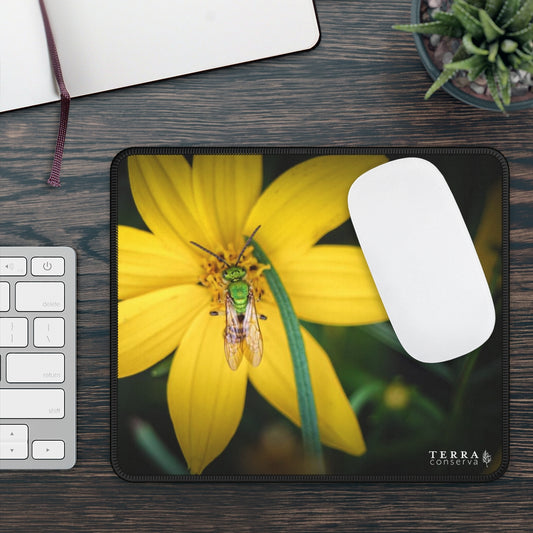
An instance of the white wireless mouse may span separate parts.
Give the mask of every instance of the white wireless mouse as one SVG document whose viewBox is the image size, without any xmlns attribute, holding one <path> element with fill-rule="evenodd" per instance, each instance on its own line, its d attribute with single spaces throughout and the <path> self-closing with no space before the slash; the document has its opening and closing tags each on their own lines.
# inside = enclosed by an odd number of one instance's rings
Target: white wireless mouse
<svg viewBox="0 0 533 533">
<path fill-rule="evenodd" d="M 352 184 L 348 196 L 349 212 L 363 252 L 391 323 L 401 344 L 409 355 L 424 363 L 439 363 L 465 355 L 479 347 L 490 337 L 495 325 L 495 311 L 490 291 L 470 235 L 451 191 L 443 175 L 431 162 L 418 158 L 404 158 L 383 164 L 363 174 Z"/>
</svg>

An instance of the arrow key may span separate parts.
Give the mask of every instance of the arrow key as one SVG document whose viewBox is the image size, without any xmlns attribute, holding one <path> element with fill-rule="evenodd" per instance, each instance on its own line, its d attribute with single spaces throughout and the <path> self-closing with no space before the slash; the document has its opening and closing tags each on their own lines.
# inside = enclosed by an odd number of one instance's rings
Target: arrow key
<svg viewBox="0 0 533 533">
<path fill-rule="evenodd" d="M 55 459 L 60 460 L 65 457 L 65 445 L 64 441 L 60 440 L 35 440 L 32 444 L 32 455 L 34 459 Z"/>
<path fill-rule="evenodd" d="M 0 427 L 0 443 L 5 443 L 28 442 L 28 426 L 23 424 L 2 424 Z"/>
<path fill-rule="evenodd" d="M 26 459 L 28 456 L 28 446 L 27 442 L 0 442 L 0 459 Z"/>
</svg>

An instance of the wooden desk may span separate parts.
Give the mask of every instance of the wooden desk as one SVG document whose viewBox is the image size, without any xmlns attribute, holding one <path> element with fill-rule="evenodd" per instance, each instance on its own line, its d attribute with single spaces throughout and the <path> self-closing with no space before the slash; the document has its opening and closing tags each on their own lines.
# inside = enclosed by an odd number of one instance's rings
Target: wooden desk
<svg viewBox="0 0 533 533">
<path fill-rule="evenodd" d="M 533 109 L 507 117 L 465 106 L 441 91 L 425 103 L 422 97 L 430 82 L 418 58 L 411 36 L 390 30 L 392 23 L 409 21 L 410 0 L 379 2 L 316 0 L 323 40 L 313 51 L 78 99 L 73 101 L 60 190 L 53 190 L 44 184 L 51 164 L 60 107 L 54 104 L 0 115 L 0 239 L 4 245 L 72 245 L 78 252 L 79 309 L 78 398 L 78 465 L 70 472 L 0 472 L 0 531 L 221 531 L 286 530 L 303 532 L 320 529 L 401 531 L 406 530 L 531 531 L 533 484 L 533 334 L 530 291 L 533 286 L 533 130 Z M 508 159 L 511 172 L 511 463 L 507 474 L 496 482 L 481 485 L 369 484 L 131 484 L 118 479 L 110 466 L 109 385 L 109 169 L 113 156 L 124 147 L 146 145 L 241 145 L 342 145 L 429 146 L 479 145 L 497 147 Z"/>
</svg>

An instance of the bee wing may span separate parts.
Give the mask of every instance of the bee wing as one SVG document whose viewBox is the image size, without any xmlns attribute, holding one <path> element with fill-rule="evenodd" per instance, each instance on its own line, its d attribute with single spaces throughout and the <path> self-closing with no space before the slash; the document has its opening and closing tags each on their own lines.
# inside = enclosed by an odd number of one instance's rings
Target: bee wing
<svg viewBox="0 0 533 533">
<path fill-rule="evenodd" d="M 263 343 L 257 313 L 256 311 L 253 290 L 250 288 L 246 310 L 243 322 L 244 337 L 242 341 L 242 349 L 246 358 L 250 363 L 254 367 L 258 366 L 262 359 L 263 347 Z"/>
<path fill-rule="evenodd" d="M 238 315 L 235 309 L 231 296 L 227 292 L 226 297 L 226 326 L 224 332 L 224 346 L 226 359 L 229 365 L 232 370 L 237 370 L 243 358 L 243 339 L 245 336 L 243 330 L 243 325 L 239 320 Z"/>
</svg>

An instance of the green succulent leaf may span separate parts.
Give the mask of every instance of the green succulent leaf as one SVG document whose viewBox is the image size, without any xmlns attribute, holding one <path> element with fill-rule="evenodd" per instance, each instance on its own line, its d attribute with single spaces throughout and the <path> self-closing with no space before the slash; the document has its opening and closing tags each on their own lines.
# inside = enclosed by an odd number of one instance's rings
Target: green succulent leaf
<svg viewBox="0 0 533 533">
<path fill-rule="evenodd" d="M 509 73 L 501 70 L 496 63 L 496 68 L 492 68 L 492 73 L 498 89 L 498 91 L 504 105 L 509 105 L 511 98 L 511 86 L 510 82 Z"/>
<path fill-rule="evenodd" d="M 460 21 L 456 18 L 455 14 L 447 12 L 442 11 L 438 11 L 433 14 L 433 19 L 436 21 L 442 22 L 450 26 L 458 29 L 459 31 L 458 35 L 462 35 L 463 31 Z"/>
<path fill-rule="evenodd" d="M 525 28 L 531 23 L 533 15 L 533 0 L 524 0 L 524 1 L 520 8 L 505 25 L 504 27 L 508 27 L 512 31 L 517 31 L 521 30 Z"/>
<path fill-rule="evenodd" d="M 510 86 L 510 72 L 508 68 L 503 61 L 499 55 L 496 61 L 496 65 L 502 87 Z"/>
<path fill-rule="evenodd" d="M 524 53 L 520 50 L 517 50 L 516 52 L 507 56 L 508 61 L 515 69 L 520 70 L 525 70 L 529 72 L 533 73 L 533 58 L 529 55 Z"/>
<path fill-rule="evenodd" d="M 520 63 L 519 69 L 530 73 L 533 74 L 533 63 L 522 63 L 521 65 Z"/>
<path fill-rule="evenodd" d="M 511 103 L 512 92 L 510 80 L 508 80 L 506 85 L 502 87 L 502 97 L 503 103 L 506 107 L 507 106 Z"/>
<path fill-rule="evenodd" d="M 430 34 L 438 34 L 453 37 L 457 37 L 461 35 L 461 31 L 459 27 L 451 25 L 445 22 L 437 21 L 418 24 L 395 25 L 391 27 L 394 29 L 413 33 Z"/>
<path fill-rule="evenodd" d="M 501 49 L 503 52 L 508 54 L 514 52 L 518 47 L 519 46 L 517 42 L 510 39 L 506 39 L 501 42 Z"/>
<path fill-rule="evenodd" d="M 504 28 L 507 24 L 514 16 L 520 7 L 521 0 L 505 0 L 505 1 L 497 17 L 495 22 Z"/>
<path fill-rule="evenodd" d="M 490 45 L 489 50 L 488 60 L 493 64 L 496 60 L 497 55 L 499 50 L 499 44 L 498 42 L 494 42 Z"/>
<path fill-rule="evenodd" d="M 501 72 L 506 71 L 508 72 L 509 70 L 507 66 L 500 55 L 498 55 L 496 59 L 496 65 L 499 71 Z"/>
<path fill-rule="evenodd" d="M 517 49 L 515 52 L 518 57 L 523 61 L 528 62 L 533 62 L 533 55 L 531 54 L 529 54 L 520 49 Z"/>
<path fill-rule="evenodd" d="M 454 0 L 454 6 L 458 6 L 468 13 L 474 17 L 477 17 L 478 11 L 479 6 L 475 6 L 468 2 L 464 0 Z"/>
<path fill-rule="evenodd" d="M 487 70 L 488 65 L 490 65 L 487 60 L 486 61 L 480 62 L 472 67 L 468 72 L 468 78 L 470 81 L 474 81 L 482 74 Z"/>
<path fill-rule="evenodd" d="M 484 7 L 485 1 L 486 0 L 465 0 L 466 2 L 467 3 L 478 8 L 480 8 Z"/>
<path fill-rule="evenodd" d="M 519 31 L 510 33 L 509 36 L 516 40 L 522 44 L 530 42 L 533 38 L 533 21 L 529 26 Z"/>
<path fill-rule="evenodd" d="M 522 59 L 520 58 L 515 54 L 511 54 L 507 56 L 508 63 L 509 62 L 513 68 L 518 69 L 522 63 Z"/>
<path fill-rule="evenodd" d="M 481 66 L 486 64 L 486 60 L 484 56 L 476 55 L 463 60 L 457 61 L 453 61 L 445 65 L 444 68 L 445 71 L 452 71 L 465 70 L 469 71 L 472 69 L 477 69 Z"/>
<path fill-rule="evenodd" d="M 459 20 L 466 31 L 466 33 L 470 33 L 474 39 L 478 39 L 482 38 L 483 34 L 483 28 L 481 22 L 475 17 L 465 10 L 460 3 L 454 2 L 452 6 L 452 9 L 458 20 Z"/>
<path fill-rule="evenodd" d="M 466 49 L 465 48 L 463 44 L 461 44 L 455 53 L 452 59 L 452 61 L 459 61 L 468 58 L 470 55 Z"/>
<path fill-rule="evenodd" d="M 491 72 L 487 73 L 487 84 L 492 97 L 495 103 L 500 110 L 505 114 L 505 109 L 501 100 L 495 74 L 496 69 L 495 65 Z"/>
<path fill-rule="evenodd" d="M 492 18 L 496 16 L 499 12 L 504 2 L 504 0 L 487 0 L 486 4 L 484 8 L 488 15 Z"/>
<path fill-rule="evenodd" d="M 457 69 L 444 69 L 426 93 L 424 98 L 427 100 L 429 98 L 440 88 L 453 77 Z M 453 57 L 453 62 L 459 63 L 458 62 L 468 58 L 468 53 L 465 48 L 464 45 L 460 45 Z"/>
<path fill-rule="evenodd" d="M 489 43 L 495 40 L 500 36 L 504 35 L 505 31 L 499 27 L 492 19 L 485 10 L 481 9 L 479 11 L 479 17 L 483 30 L 486 39 Z"/>
<path fill-rule="evenodd" d="M 468 52 L 473 55 L 488 55 L 488 50 L 477 46 L 473 41 L 471 34 L 465 34 L 463 37 L 462 42 Z"/>
<path fill-rule="evenodd" d="M 440 88 L 446 83 L 454 76 L 455 72 L 454 70 L 444 69 L 425 94 L 424 99 L 428 99 Z"/>
</svg>

